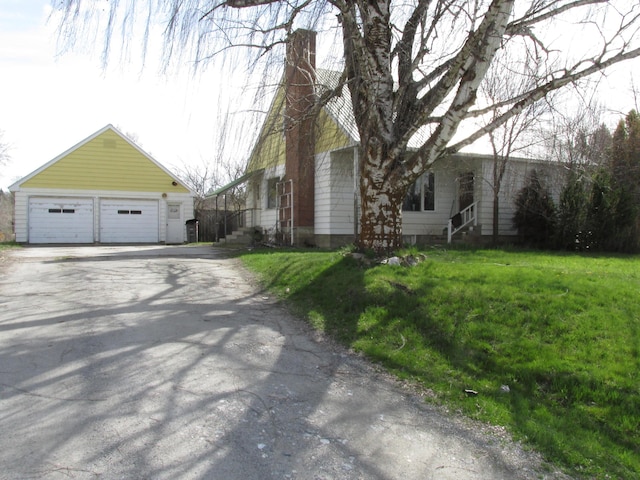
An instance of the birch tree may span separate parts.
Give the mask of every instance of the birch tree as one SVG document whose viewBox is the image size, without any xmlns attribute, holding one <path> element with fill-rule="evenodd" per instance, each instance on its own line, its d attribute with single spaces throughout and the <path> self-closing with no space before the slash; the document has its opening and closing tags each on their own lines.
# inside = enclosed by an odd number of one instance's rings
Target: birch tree
<svg viewBox="0 0 640 480">
<path fill-rule="evenodd" d="M 105 58 L 113 42 L 128 37 L 131 30 L 140 25 L 147 37 L 161 23 L 167 59 L 181 52 L 197 63 L 218 56 L 227 56 L 237 48 L 253 52 L 255 65 L 273 55 L 282 56 L 281 46 L 297 27 L 317 30 L 328 39 L 336 31 L 341 39 L 342 77 L 335 94 L 348 89 L 359 133 L 360 247 L 381 252 L 396 249 L 402 245 L 402 202 L 409 187 L 433 164 L 490 133 L 555 90 L 580 81 L 618 63 L 640 56 L 640 5 L 628 0 L 423 0 L 404 1 L 382 0 L 149 0 L 145 2 L 89 2 L 100 7 L 86 8 L 84 0 L 61 0 L 55 4 L 63 11 L 62 38 L 81 39 L 82 26 L 92 28 L 91 16 L 104 15 Z M 529 89 L 494 103 L 478 102 L 478 91 L 499 50 L 538 57 L 544 66 Z M 409 149 L 409 140 L 419 135 L 421 146 Z M 330 92 L 316 101 L 323 102 L 331 98 Z M 481 119 L 480 127 L 469 128 Z"/>
</svg>

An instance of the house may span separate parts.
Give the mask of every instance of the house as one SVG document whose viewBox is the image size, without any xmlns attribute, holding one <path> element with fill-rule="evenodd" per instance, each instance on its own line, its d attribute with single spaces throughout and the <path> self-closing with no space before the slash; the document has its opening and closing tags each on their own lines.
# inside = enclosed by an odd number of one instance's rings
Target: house
<svg viewBox="0 0 640 480">
<path fill-rule="evenodd" d="M 193 217 L 193 193 L 176 177 L 112 125 L 107 125 L 11 186 L 15 201 L 15 238 L 17 242 L 33 244 L 154 243 L 180 244 L 187 240 L 186 221 Z"/>
<path fill-rule="evenodd" d="M 246 224 L 272 239 L 297 245 L 306 244 L 332 248 L 355 242 L 358 231 L 358 155 L 359 137 L 349 95 L 345 92 L 333 98 L 317 112 L 311 112 L 316 97 L 338 86 L 339 73 L 315 68 L 315 33 L 308 31 L 297 31 L 288 45 L 284 76 L 272 103 L 255 146 L 250 156 L 245 175 L 230 186 L 242 181 L 247 181 Z M 491 240 L 493 233 L 494 203 L 493 182 L 494 156 L 459 153 L 439 161 L 417 181 L 406 197 L 403 207 L 403 235 L 405 244 L 430 243 L 434 241 L 451 241 L 455 236 L 472 235 L 479 240 Z M 512 224 L 515 197 L 526 181 L 527 173 L 534 169 L 551 181 L 561 179 L 555 167 L 546 162 L 523 158 L 511 158 L 499 191 L 498 234 L 501 238 L 517 235 Z M 557 197 L 560 185 L 550 185 Z M 420 143 L 419 131 L 412 141 Z M 225 186 L 215 193 L 224 194 Z"/>
</svg>

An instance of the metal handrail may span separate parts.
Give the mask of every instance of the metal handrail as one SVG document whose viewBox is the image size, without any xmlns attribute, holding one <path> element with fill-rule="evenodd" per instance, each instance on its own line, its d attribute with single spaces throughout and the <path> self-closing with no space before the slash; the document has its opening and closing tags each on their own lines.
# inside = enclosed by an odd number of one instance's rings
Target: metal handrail
<svg viewBox="0 0 640 480">
<path fill-rule="evenodd" d="M 448 234 L 447 239 L 448 243 L 451 243 L 453 235 L 467 226 L 472 223 L 475 226 L 477 226 L 477 202 L 474 202 L 458 213 L 461 218 L 461 224 L 457 227 L 453 228 L 453 217 L 449 219 L 447 229 Z"/>
<path fill-rule="evenodd" d="M 234 225 L 233 220 L 238 217 L 237 228 L 241 228 L 245 226 L 246 218 L 245 214 L 249 209 L 244 210 L 240 210 L 229 212 L 225 212 L 222 218 L 215 223 L 218 225 L 222 224 L 223 228 L 223 234 L 218 240 L 221 238 L 225 238 L 228 234 L 233 232 Z M 231 226 L 231 232 L 228 231 L 228 226 Z M 218 232 L 218 228 L 216 226 L 216 232 Z"/>
</svg>

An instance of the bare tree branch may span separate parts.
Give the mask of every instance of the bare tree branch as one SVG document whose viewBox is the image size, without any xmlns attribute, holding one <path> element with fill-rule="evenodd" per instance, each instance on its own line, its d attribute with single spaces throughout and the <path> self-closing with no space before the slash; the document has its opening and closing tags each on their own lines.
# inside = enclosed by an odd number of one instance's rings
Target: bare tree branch
<svg viewBox="0 0 640 480">
<path fill-rule="evenodd" d="M 543 98 L 552 91 L 557 90 L 568 84 L 574 83 L 583 78 L 600 71 L 607 67 L 623 61 L 639 57 L 640 55 L 640 48 L 625 53 L 619 54 L 603 62 L 593 62 L 591 66 L 575 73 L 567 73 L 561 77 L 553 79 L 538 87 L 530 91 L 516 97 L 506 102 L 502 102 L 498 105 L 512 104 L 513 106 L 503 114 L 483 126 L 463 140 L 454 145 L 450 145 L 446 150 L 447 154 L 453 153 L 471 144 L 502 125 L 514 116 L 519 114 L 527 107 Z M 482 110 L 474 112 L 474 116 L 482 115 L 493 110 L 496 106 L 492 106 Z"/>
</svg>

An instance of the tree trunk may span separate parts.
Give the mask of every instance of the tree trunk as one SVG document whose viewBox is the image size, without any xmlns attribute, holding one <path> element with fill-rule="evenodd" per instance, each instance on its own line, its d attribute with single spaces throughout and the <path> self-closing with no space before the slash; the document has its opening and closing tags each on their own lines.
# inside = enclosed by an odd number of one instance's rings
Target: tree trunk
<svg viewBox="0 0 640 480">
<path fill-rule="evenodd" d="M 498 245 L 499 223 L 499 192 L 494 188 L 493 203 L 493 210 L 492 233 L 492 244 L 494 247 Z"/>
<path fill-rule="evenodd" d="M 384 178 L 383 169 L 372 169 L 370 164 L 369 168 L 361 169 L 360 188 L 360 233 L 358 241 L 358 246 L 362 251 L 371 250 L 379 254 L 387 254 L 402 247 L 402 205 L 405 194 L 405 188 Z"/>
</svg>

